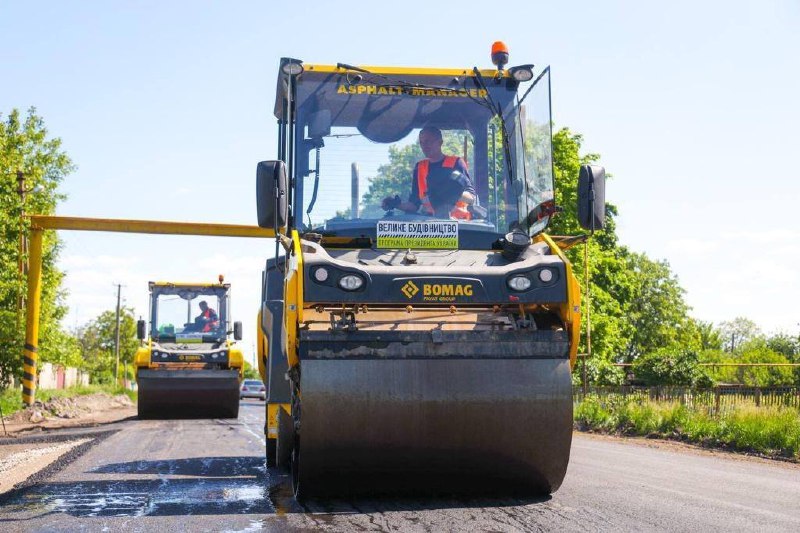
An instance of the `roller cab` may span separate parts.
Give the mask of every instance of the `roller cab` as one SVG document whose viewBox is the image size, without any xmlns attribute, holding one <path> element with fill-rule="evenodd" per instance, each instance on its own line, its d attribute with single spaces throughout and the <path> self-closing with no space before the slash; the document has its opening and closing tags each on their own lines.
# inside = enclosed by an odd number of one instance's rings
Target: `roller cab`
<svg viewBox="0 0 800 533">
<path fill-rule="evenodd" d="M 241 322 L 229 323 L 230 285 L 220 279 L 219 283 L 192 283 L 150 282 L 150 323 L 140 320 L 138 325 L 139 334 L 142 344 L 135 355 L 136 377 L 138 388 L 138 414 L 140 418 L 237 418 L 239 405 L 239 387 L 243 373 L 243 359 L 241 351 L 232 341 L 241 339 Z"/>
<path fill-rule="evenodd" d="M 528 65 L 486 70 L 309 65 L 286 57 L 279 68 L 275 114 L 279 123 L 278 159 L 257 165 L 258 225 L 276 230 L 279 253 L 265 264 L 259 324 L 259 366 L 269 390 L 267 412 L 267 464 L 289 465 L 297 498 L 355 493 L 504 492 L 531 495 L 547 494 L 559 488 L 568 465 L 572 427 L 571 370 L 575 363 L 580 329 L 580 291 L 563 249 L 583 239 L 546 235 L 547 222 L 558 212 L 553 187 L 549 71 Z M 593 228 L 603 227 L 597 192 L 605 177 L 601 167 L 585 167 L 581 178 L 589 188 L 580 193 Z"/>
</svg>

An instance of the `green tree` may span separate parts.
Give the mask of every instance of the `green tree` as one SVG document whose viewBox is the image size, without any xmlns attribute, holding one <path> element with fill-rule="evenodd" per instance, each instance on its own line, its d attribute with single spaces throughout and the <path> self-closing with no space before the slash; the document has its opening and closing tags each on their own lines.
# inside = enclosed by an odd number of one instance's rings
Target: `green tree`
<svg viewBox="0 0 800 533">
<path fill-rule="evenodd" d="M 4 237 L 0 241 L 0 335 L 0 385 L 6 384 L 14 374 L 20 377 L 22 368 L 22 347 L 24 339 L 24 316 L 17 308 L 20 297 L 26 294 L 27 283 L 20 274 L 18 266 L 20 246 L 20 235 L 29 231 L 29 223 L 21 214 L 53 214 L 57 203 L 65 198 L 58 190 L 59 183 L 75 169 L 71 160 L 61 148 L 61 140 L 49 137 L 42 119 L 32 107 L 24 118 L 16 108 L 0 122 L 0 233 Z M 55 268 L 59 250 L 59 241 L 55 232 L 46 232 L 43 239 L 43 272 L 40 314 L 39 345 L 40 360 L 73 366 L 79 361 L 77 343 L 65 332 L 60 323 L 67 310 L 61 285 L 63 274 Z M 23 172 L 27 191 L 36 188 L 37 192 L 26 194 L 24 206 L 18 193 L 17 172 Z"/>
<path fill-rule="evenodd" d="M 782 332 L 773 335 L 766 339 L 767 346 L 772 350 L 785 356 L 790 359 L 796 359 L 800 354 L 800 337 L 795 337 Z"/>
<path fill-rule="evenodd" d="M 742 366 L 737 369 L 738 382 L 746 385 L 757 386 L 788 386 L 794 382 L 794 373 L 791 367 L 785 366 Z M 770 349 L 764 341 L 751 343 L 742 347 L 742 352 L 737 361 L 746 364 L 760 363 L 783 364 L 790 363 L 786 357 Z"/>
<path fill-rule="evenodd" d="M 114 350 L 115 344 L 116 310 L 106 310 L 78 330 L 77 337 L 84 368 L 90 372 L 93 380 L 102 383 L 114 382 L 114 369 L 116 365 Z M 139 345 L 139 341 L 136 336 L 136 321 L 133 308 L 123 306 L 120 310 L 120 347 L 119 352 L 121 373 L 125 363 L 131 364 L 136 351 Z"/>
<path fill-rule="evenodd" d="M 631 362 L 642 354 L 670 347 L 675 351 L 689 347 L 693 349 L 701 347 L 701 330 L 688 314 L 690 310 L 684 299 L 684 291 L 666 261 L 654 261 L 642 253 L 636 253 L 619 244 L 616 228 L 617 207 L 607 202 L 605 229 L 596 232 L 588 244 L 589 274 L 592 282 L 591 290 L 592 359 L 588 362 L 591 372 L 603 384 L 612 384 L 621 379 L 622 372 L 605 372 L 613 362 Z M 556 198 L 563 211 L 553 218 L 548 230 L 551 234 L 570 235 L 585 233 L 579 224 L 577 216 L 577 187 L 580 165 L 597 163 L 600 158 L 598 154 L 581 154 L 583 137 L 564 127 L 553 135 Z M 585 264 L 583 247 L 576 247 L 567 251 L 582 287 L 585 287 Z M 586 308 L 582 327 L 586 327 Z"/>
<path fill-rule="evenodd" d="M 789 366 L 759 366 L 760 363 L 781 364 L 792 362 L 790 358 L 783 354 L 772 349 L 768 339 L 757 337 L 739 346 L 735 353 L 719 350 L 708 350 L 701 353 L 701 363 L 721 363 L 709 367 L 709 373 L 715 382 L 729 384 L 739 384 L 753 386 L 784 386 L 798 383 L 796 370 Z"/>
<path fill-rule="evenodd" d="M 688 315 L 690 309 L 684 300 L 684 291 L 671 271 L 666 261 L 653 261 L 643 254 L 630 253 L 627 257 L 627 266 L 634 279 L 634 290 L 626 302 L 626 313 L 632 327 L 632 333 L 626 348 L 626 358 L 631 361 L 641 354 L 667 348 L 676 351 L 688 348 L 696 349 L 700 347 L 699 333 Z"/>
<path fill-rule="evenodd" d="M 751 320 L 745 317 L 737 317 L 732 320 L 723 322 L 719 325 L 719 331 L 723 341 L 725 349 L 729 351 L 734 352 L 742 345 L 755 338 L 761 336 L 761 332 L 758 326 Z"/>
<path fill-rule="evenodd" d="M 673 385 L 699 387 L 709 387 L 714 383 L 703 367 L 699 366 L 700 359 L 697 352 L 690 350 L 681 350 L 671 346 L 670 347 L 645 354 L 638 358 L 633 365 L 633 372 L 637 380 L 647 385 Z"/>
<path fill-rule="evenodd" d="M 243 375 L 244 379 L 255 379 L 261 381 L 261 377 L 259 373 L 257 368 L 254 368 L 249 362 L 245 361 L 244 362 Z"/>
<path fill-rule="evenodd" d="M 792 336 L 786 333 L 781 332 L 772 336 L 767 339 L 767 347 L 773 351 L 782 355 L 789 361 L 796 364 L 800 363 L 800 336 Z M 794 384 L 800 386 L 800 366 L 793 368 L 794 380 Z"/>
<path fill-rule="evenodd" d="M 715 328 L 712 322 L 695 321 L 695 325 L 699 337 L 701 350 L 722 350 L 723 344 L 723 339 L 721 334 L 717 328 Z"/>
</svg>

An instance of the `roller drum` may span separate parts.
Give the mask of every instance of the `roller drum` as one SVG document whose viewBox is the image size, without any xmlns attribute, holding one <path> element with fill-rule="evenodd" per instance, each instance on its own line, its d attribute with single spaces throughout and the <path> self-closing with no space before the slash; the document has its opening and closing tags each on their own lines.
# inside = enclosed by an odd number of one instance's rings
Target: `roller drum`
<svg viewBox="0 0 800 533">
<path fill-rule="evenodd" d="M 240 376 L 237 370 L 160 370 L 140 369 L 137 374 L 138 394 L 138 418 L 155 419 L 238 418 Z"/>
<path fill-rule="evenodd" d="M 563 480 L 569 459 L 572 431 L 572 396 L 569 360 L 564 357 L 507 357 L 507 352 L 488 357 L 373 358 L 365 357 L 348 358 L 341 351 L 336 358 L 314 358 L 301 361 L 300 428 L 296 444 L 295 483 L 300 496 L 349 493 L 410 493 L 431 492 L 508 493 L 538 496 L 556 491 Z"/>
</svg>

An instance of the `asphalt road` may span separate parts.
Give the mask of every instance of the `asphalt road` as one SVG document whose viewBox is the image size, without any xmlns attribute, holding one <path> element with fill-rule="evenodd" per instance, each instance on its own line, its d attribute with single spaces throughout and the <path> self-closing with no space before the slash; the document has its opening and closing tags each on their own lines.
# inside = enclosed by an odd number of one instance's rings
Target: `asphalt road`
<svg viewBox="0 0 800 533">
<path fill-rule="evenodd" d="M 0 508 L 0 531 L 285 531 L 308 530 L 337 531 L 687 531 L 710 530 L 743 531 L 800 531 L 800 470 L 799 466 L 693 451 L 684 447 L 575 435 L 569 472 L 562 488 L 547 500 L 491 499 L 448 499 L 340 500 L 312 501 L 301 507 L 292 500 L 286 474 L 263 467 L 263 402 L 242 401 L 239 420 L 173 421 L 125 421 L 109 427 L 118 431 L 105 435 L 59 471 L 47 475 L 5 501 Z"/>
</svg>

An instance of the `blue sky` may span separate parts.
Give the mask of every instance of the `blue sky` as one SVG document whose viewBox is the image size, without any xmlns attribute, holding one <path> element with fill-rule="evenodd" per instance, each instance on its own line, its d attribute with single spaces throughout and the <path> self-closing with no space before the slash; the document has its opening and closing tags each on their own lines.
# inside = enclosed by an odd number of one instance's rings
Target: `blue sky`
<svg viewBox="0 0 800 533">
<path fill-rule="evenodd" d="M 622 242 L 655 258 L 667 259 L 680 279 L 697 318 L 718 322 L 742 315 L 752 318 L 766 331 L 799 331 L 800 264 L 800 169 L 794 160 L 800 143 L 799 4 L 792 0 L 766 2 L 501 2 L 307 2 L 279 5 L 274 2 L 47 2 L 7 0 L 0 5 L 0 112 L 36 106 L 53 136 L 59 136 L 79 169 L 62 184 L 69 199 L 59 207 L 59 215 L 255 223 L 254 172 L 256 161 L 275 158 L 274 86 L 279 57 L 288 55 L 313 63 L 458 67 L 490 66 L 489 47 L 500 38 L 510 46 L 512 63 L 551 64 L 555 124 L 584 134 L 585 150 L 599 153 L 612 178 L 606 197 L 620 208 L 619 231 Z M 126 302 L 146 313 L 146 282 L 151 279 L 215 278 L 221 272 L 234 284 L 234 314 L 245 322 L 246 347 L 252 346 L 260 269 L 273 244 L 256 240 L 132 236 L 65 232 L 62 259 L 70 292 L 68 326 L 82 323 L 115 303 L 114 282 L 123 283 Z"/>
</svg>

